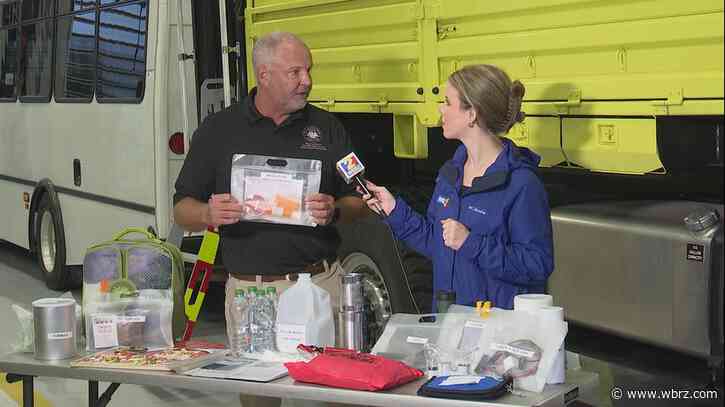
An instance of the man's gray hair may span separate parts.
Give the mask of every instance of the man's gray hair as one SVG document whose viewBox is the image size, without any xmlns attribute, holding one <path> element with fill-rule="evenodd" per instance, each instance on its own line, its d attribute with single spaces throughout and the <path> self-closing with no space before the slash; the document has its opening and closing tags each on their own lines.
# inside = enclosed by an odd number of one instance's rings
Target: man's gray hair
<svg viewBox="0 0 725 407">
<path fill-rule="evenodd" d="M 297 36 L 289 32 L 283 32 L 275 31 L 260 37 L 255 43 L 252 52 L 252 59 L 255 76 L 258 80 L 258 71 L 260 65 L 272 63 L 274 59 L 276 50 L 281 44 L 291 42 L 296 42 L 305 46 L 305 43 Z"/>
</svg>

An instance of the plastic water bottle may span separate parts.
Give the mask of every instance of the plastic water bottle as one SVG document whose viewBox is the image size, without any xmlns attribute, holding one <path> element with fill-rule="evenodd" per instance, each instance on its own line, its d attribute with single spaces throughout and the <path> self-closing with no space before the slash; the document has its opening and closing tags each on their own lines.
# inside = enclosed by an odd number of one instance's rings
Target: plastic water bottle
<svg viewBox="0 0 725 407">
<path fill-rule="evenodd" d="M 267 298 L 269 299 L 269 303 L 271 307 L 271 312 L 272 320 L 276 322 L 276 316 L 278 304 L 278 296 L 275 287 L 268 287 L 266 290 Z"/>
<path fill-rule="evenodd" d="M 267 312 L 265 313 L 267 328 L 265 332 L 265 347 L 270 350 L 276 350 L 276 319 L 278 299 L 275 287 L 268 287 L 266 290 L 266 306 Z"/>
<path fill-rule="evenodd" d="M 231 355 L 236 358 L 240 358 L 243 352 L 249 352 L 250 344 L 249 322 L 248 302 L 241 287 L 235 290 L 234 305 L 232 311 L 231 322 L 233 326 L 231 330 L 231 336 L 229 339 Z"/>
<path fill-rule="evenodd" d="M 266 350 L 274 350 L 274 319 L 272 318 L 273 308 L 269 297 L 266 296 L 264 291 L 261 290 L 256 293 L 252 308 L 252 323 L 251 327 L 252 335 L 252 352 L 263 352 Z"/>
</svg>

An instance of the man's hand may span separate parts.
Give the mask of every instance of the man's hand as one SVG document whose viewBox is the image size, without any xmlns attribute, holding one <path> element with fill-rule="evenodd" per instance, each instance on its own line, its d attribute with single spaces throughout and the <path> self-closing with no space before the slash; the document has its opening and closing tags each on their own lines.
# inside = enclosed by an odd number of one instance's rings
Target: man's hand
<svg viewBox="0 0 725 407">
<path fill-rule="evenodd" d="M 316 224 L 321 225 L 328 225 L 333 221 L 335 205 L 335 198 L 326 194 L 316 193 L 307 196 L 305 199 L 305 205 L 308 212 Z"/>
<path fill-rule="evenodd" d="M 441 221 L 443 230 L 443 241 L 446 246 L 454 250 L 460 249 L 470 233 L 467 227 L 458 221 L 449 218 Z"/>
<path fill-rule="evenodd" d="M 209 226 L 216 227 L 223 225 L 233 224 L 240 221 L 242 214 L 242 205 L 230 194 L 226 193 L 224 194 L 212 194 L 208 201 L 206 217 L 205 221 Z"/>
</svg>

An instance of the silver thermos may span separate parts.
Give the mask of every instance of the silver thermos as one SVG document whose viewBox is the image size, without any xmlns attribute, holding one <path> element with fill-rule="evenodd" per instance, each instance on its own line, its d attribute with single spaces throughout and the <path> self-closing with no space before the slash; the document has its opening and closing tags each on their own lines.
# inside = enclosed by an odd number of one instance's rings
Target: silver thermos
<svg viewBox="0 0 725 407">
<path fill-rule="evenodd" d="M 365 313 L 366 304 L 362 285 L 363 275 L 358 273 L 350 273 L 342 275 L 342 287 L 340 301 L 340 307 L 338 321 L 339 325 L 340 341 L 339 346 L 345 348 L 363 352 L 367 351 L 367 323 Z"/>
</svg>

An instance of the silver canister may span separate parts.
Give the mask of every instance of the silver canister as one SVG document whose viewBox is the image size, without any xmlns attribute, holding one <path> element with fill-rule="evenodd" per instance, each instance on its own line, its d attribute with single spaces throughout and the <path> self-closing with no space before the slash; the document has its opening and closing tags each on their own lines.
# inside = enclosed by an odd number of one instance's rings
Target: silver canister
<svg viewBox="0 0 725 407">
<path fill-rule="evenodd" d="M 46 298 L 37 300 L 32 303 L 34 323 L 34 355 L 36 359 L 47 360 L 58 360 L 71 358 L 77 354 L 75 333 L 76 325 L 75 300 L 68 298 Z"/>
<path fill-rule="evenodd" d="M 353 307 L 360 306 L 365 304 L 362 285 L 363 275 L 359 273 L 342 274 L 341 310 L 344 307 Z"/>
<path fill-rule="evenodd" d="M 339 346 L 345 348 L 363 352 L 367 350 L 367 337 L 366 304 L 362 285 L 363 275 L 358 273 L 350 273 L 342 275 L 342 286 L 338 319 L 340 338 Z"/>
</svg>

